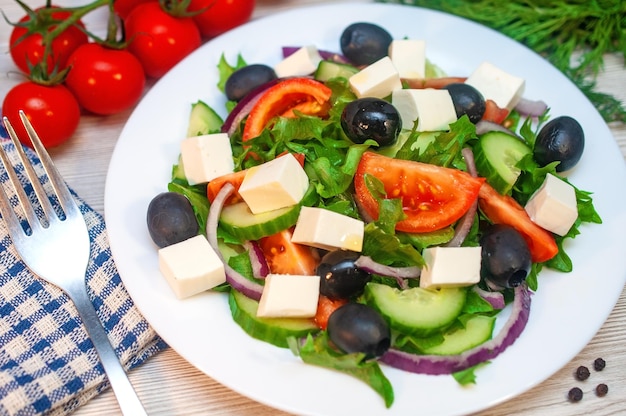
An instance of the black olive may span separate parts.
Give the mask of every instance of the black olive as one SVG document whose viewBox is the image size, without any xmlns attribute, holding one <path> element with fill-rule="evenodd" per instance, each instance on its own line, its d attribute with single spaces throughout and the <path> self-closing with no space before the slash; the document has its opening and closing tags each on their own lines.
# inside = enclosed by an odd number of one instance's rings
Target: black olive
<svg viewBox="0 0 626 416">
<path fill-rule="evenodd" d="M 461 83 L 451 83 L 444 87 L 444 89 L 448 90 L 452 99 L 454 105 L 457 118 L 467 115 L 470 121 L 475 124 L 482 119 L 486 109 L 486 103 L 482 94 L 475 88 L 469 84 Z"/>
<path fill-rule="evenodd" d="M 393 105 L 386 101 L 378 98 L 366 97 L 349 102 L 345 107 L 341 116 L 341 126 L 346 135 L 355 143 L 360 144 L 364 143 L 368 139 L 374 140 L 381 146 L 387 146 L 396 142 L 402 128 L 402 123 L 400 115 L 398 111 Z"/>
<path fill-rule="evenodd" d="M 149 234 L 156 245 L 162 248 L 185 240 L 198 234 L 199 226 L 191 204 L 187 197 L 181 194 L 174 192 L 163 192 L 154 197 L 148 206 L 147 215 L 147 222 Z"/>
<path fill-rule="evenodd" d="M 518 286 L 524 281 L 531 269 L 532 262 L 529 248 L 526 242 L 522 236 L 516 229 L 511 226 L 503 224 L 495 224 L 488 227 L 480 238 L 481 249 L 481 277 L 485 280 L 498 288 L 510 288 Z"/>
<path fill-rule="evenodd" d="M 315 272 L 320 276 L 320 293 L 332 299 L 347 299 L 357 296 L 361 294 L 367 282 L 371 281 L 371 274 L 356 267 L 355 262 L 361 254 L 355 252 L 342 250 L 337 250 L 329 252 L 323 256 Z"/>
<path fill-rule="evenodd" d="M 346 353 L 364 353 L 366 359 L 380 357 L 389 349 L 391 341 L 391 335 L 389 325 L 381 315 L 370 306 L 363 304 L 350 302 L 340 307 L 331 314 L 328 321 L 327 331 L 330 340 L 341 350 Z"/>
<path fill-rule="evenodd" d="M 262 85 L 278 78 L 273 68 L 262 64 L 253 64 L 241 68 L 233 72 L 228 78 L 225 84 L 224 90 L 228 99 L 234 101 L 239 101 L 245 97 L 249 92 Z"/>
<path fill-rule="evenodd" d="M 340 39 L 340 45 L 343 55 L 353 64 L 357 66 L 365 65 L 369 65 L 388 55 L 388 49 L 393 39 L 391 35 L 383 28 L 375 24 L 363 22 L 350 24 L 342 33 Z"/>
<path fill-rule="evenodd" d="M 561 162 L 556 166 L 556 171 L 560 172 L 568 170 L 574 167 L 579 161 L 583 153 L 585 142 L 584 132 L 580 124 L 574 119 L 568 116 L 561 116 L 551 120 L 542 127 L 537 136 L 534 148 L 534 158 L 542 167 L 554 161 Z"/>
</svg>

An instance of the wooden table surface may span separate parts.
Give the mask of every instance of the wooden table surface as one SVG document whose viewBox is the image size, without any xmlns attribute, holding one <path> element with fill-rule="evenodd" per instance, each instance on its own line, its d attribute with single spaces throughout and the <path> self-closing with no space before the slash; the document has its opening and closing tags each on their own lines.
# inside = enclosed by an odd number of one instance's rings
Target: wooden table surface
<svg viewBox="0 0 626 416">
<path fill-rule="evenodd" d="M 611 415 L 626 414 L 626 290 L 621 296 L 611 315 L 590 343 L 568 364 L 547 380 L 523 394 L 495 407 L 480 413 L 484 415 Z M 150 415 L 210 414 L 239 415 L 276 415 L 282 412 L 251 400 L 221 385 L 190 365 L 173 350 L 169 349 L 153 357 L 130 373 L 130 377 Z M 68 143 L 51 152 L 61 172 L 72 188 L 96 210 L 102 213 L 104 206 L 104 186 L 110 157 L 122 128 L 130 115 L 129 111 L 114 116 L 102 117 L 84 115 L 74 136 Z M 605 67 L 598 79 L 598 88 L 610 92 L 626 103 L 626 71 L 623 58 L 617 55 L 610 55 L 605 58 Z M 14 85 L 23 80 L 16 70 L 7 51 L 10 28 L 4 20 L 0 20 L 0 99 Z M 584 385 L 585 397 L 580 403 L 570 403 L 567 399 L 568 389 L 580 384 L 575 381 L 573 371 L 580 365 L 590 365 L 596 357 L 603 357 L 607 362 L 606 369 Z M 120 414 L 112 391 L 107 391 L 77 411 L 77 416 Z M 333 1 L 293 0 L 258 0 L 253 19 L 291 8 L 313 3 L 329 3 Z M 14 0 L 0 0 L 0 8 L 10 20 L 15 21 L 23 14 Z M 626 159 L 626 128 L 624 124 L 609 125 L 622 153 Z M 597 398 L 592 392 L 597 382 L 605 382 L 609 387 L 608 396 Z M 105 18 L 97 12 L 87 16 L 87 24 L 102 27 Z M 54 3 L 65 5 L 85 4 L 86 0 L 62 0 Z M 43 1 L 27 0 L 27 4 L 34 6 L 43 5 Z M 619 184 L 621 193 L 625 190 L 626 184 Z"/>
</svg>

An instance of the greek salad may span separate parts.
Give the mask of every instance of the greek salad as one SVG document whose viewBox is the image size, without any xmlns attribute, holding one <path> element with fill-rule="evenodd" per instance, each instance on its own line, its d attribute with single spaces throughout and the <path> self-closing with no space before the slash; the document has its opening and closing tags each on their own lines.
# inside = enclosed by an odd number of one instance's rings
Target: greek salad
<svg viewBox="0 0 626 416">
<path fill-rule="evenodd" d="M 384 28 L 370 22 L 355 22 L 343 30 L 336 51 L 319 50 L 313 45 L 285 45 L 282 61 L 275 66 L 249 62 L 242 56 L 230 63 L 223 57 L 216 67 L 220 74 L 219 90 L 227 96 L 227 119 L 201 101 L 192 104 L 187 134 L 173 168 L 168 191 L 155 196 L 147 210 L 148 231 L 159 250 L 159 268 L 180 301 L 204 290 L 223 291 L 228 298 L 233 320 L 250 336 L 292 351 L 305 362 L 350 374 L 369 384 L 390 407 L 393 402 L 393 389 L 380 363 L 414 373 L 453 376 L 460 384 L 475 383 L 477 370 L 513 344 L 528 322 L 532 293 L 540 289 L 539 272 L 545 267 L 567 273 L 574 268 L 562 242 L 578 235 L 581 223 L 601 223 L 590 194 L 569 182 L 566 175 L 584 155 L 584 131 L 577 121 L 569 116 L 550 117 L 548 105 L 524 99 L 524 80 L 485 61 L 472 74 L 446 74 L 426 58 L 424 39 L 393 39 Z M 495 332 L 495 321 L 508 304 L 510 311 L 503 326 Z"/>
</svg>

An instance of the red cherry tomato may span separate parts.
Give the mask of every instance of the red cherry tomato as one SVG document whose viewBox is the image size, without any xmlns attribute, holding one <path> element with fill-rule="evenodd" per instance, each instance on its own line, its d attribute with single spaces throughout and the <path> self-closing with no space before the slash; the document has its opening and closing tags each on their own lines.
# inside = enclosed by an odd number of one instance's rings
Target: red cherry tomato
<svg viewBox="0 0 626 416">
<path fill-rule="evenodd" d="M 80 105 L 86 109 L 96 114 L 105 115 L 115 114 L 133 107 L 140 100 L 145 84 L 145 77 L 143 69 L 138 59 L 127 50 L 110 49 L 95 43 L 89 43 L 79 47 L 70 57 L 68 62 L 71 66 L 65 81 L 66 85 L 76 97 Z"/>
<path fill-rule="evenodd" d="M 125 20 L 133 9 L 139 5 L 145 3 L 158 1 L 156 0 L 115 0 L 113 3 L 113 8 L 115 13 L 120 19 Z"/>
<path fill-rule="evenodd" d="M 45 22 L 36 28 L 32 28 L 30 34 L 28 28 L 23 26 L 14 26 L 10 38 L 10 53 L 13 60 L 17 67 L 24 72 L 29 73 L 29 64 L 34 65 L 43 61 L 44 50 L 42 34 L 53 30 L 57 25 L 51 22 Z M 88 37 L 82 30 L 75 26 L 71 26 L 54 38 L 51 45 L 52 53 L 46 60 L 48 75 L 56 66 L 59 71 L 66 67 L 68 59 L 72 52 L 81 45 L 87 43 Z M 54 19 L 61 20 L 65 19 L 71 14 L 68 12 L 56 12 L 51 14 Z M 26 15 L 21 18 L 19 22 L 23 23 L 30 21 L 30 17 Z M 85 27 L 79 20 L 78 26 Z M 58 6 L 50 6 L 54 9 Z M 40 10 L 44 8 L 39 8 L 34 11 Z"/>
<path fill-rule="evenodd" d="M 360 160 L 354 180 L 356 197 L 360 207 L 374 219 L 378 219 L 379 205 L 377 200 L 370 192 L 366 183 L 365 174 L 372 175 L 383 183 L 387 198 L 401 198 L 404 212 L 406 218 L 396 224 L 396 230 L 414 233 L 419 233 L 439 230 L 452 224 L 464 214 L 476 200 L 484 178 L 476 178 L 460 170 L 412 161 L 396 159 L 370 152 L 365 152 Z"/>
<path fill-rule="evenodd" d="M 291 228 L 269 236 L 261 238 L 258 242 L 270 269 L 271 273 L 281 274 L 304 275 L 315 275 L 317 266 L 320 260 L 318 253 L 314 248 L 307 246 L 291 242 L 291 237 L 293 233 L 293 228 Z"/>
<path fill-rule="evenodd" d="M 8 92 L 4 99 L 1 113 L 11 121 L 21 142 L 28 146 L 32 146 L 19 117 L 19 110 L 23 110 L 37 132 L 45 147 L 52 147 L 63 143 L 73 135 L 79 123 L 80 117 L 80 109 L 76 100 L 70 91 L 62 85 L 45 86 L 29 81 L 17 85 Z"/>
<path fill-rule="evenodd" d="M 163 10 L 158 2 L 148 2 L 134 8 L 124 23 L 125 27 L 126 38 L 129 42 L 128 48 L 140 61 L 147 76 L 159 78 L 190 53 L 201 45 L 201 36 L 197 27 L 191 18 L 183 18 L 175 17 Z"/>
<path fill-rule="evenodd" d="M 187 10 L 192 11 L 207 10 L 193 17 L 201 33 L 204 37 L 211 38 L 215 37 L 248 21 L 252 15 L 255 5 L 255 0 L 192 0 Z"/>
<path fill-rule="evenodd" d="M 327 328 L 328 320 L 333 312 L 348 302 L 348 300 L 342 299 L 333 300 L 323 295 L 320 295 L 317 308 L 316 313 L 314 320 L 316 324 L 320 329 L 324 330 Z"/>
</svg>

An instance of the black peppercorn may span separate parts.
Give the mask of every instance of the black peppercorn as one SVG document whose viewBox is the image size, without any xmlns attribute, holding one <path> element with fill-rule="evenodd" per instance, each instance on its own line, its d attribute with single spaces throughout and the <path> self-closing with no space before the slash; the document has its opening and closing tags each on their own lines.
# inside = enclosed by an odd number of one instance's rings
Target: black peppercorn
<svg viewBox="0 0 626 416">
<path fill-rule="evenodd" d="M 570 401 L 575 402 L 582 400 L 583 396 L 583 392 L 580 388 L 576 387 L 573 387 L 568 393 L 568 397 Z"/>
<path fill-rule="evenodd" d="M 605 396 L 608 392 L 608 387 L 606 384 L 602 383 L 596 387 L 596 395 L 600 397 L 601 397 Z"/>
<path fill-rule="evenodd" d="M 579 366 L 576 371 L 575 374 L 577 379 L 581 381 L 583 381 L 590 377 L 590 372 L 588 368 L 585 366 Z"/>
<path fill-rule="evenodd" d="M 597 371 L 601 371 L 605 368 L 606 364 L 605 360 L 601 358 L 597 358 L 594 362 L 594 369 Z"/>
</svg>

